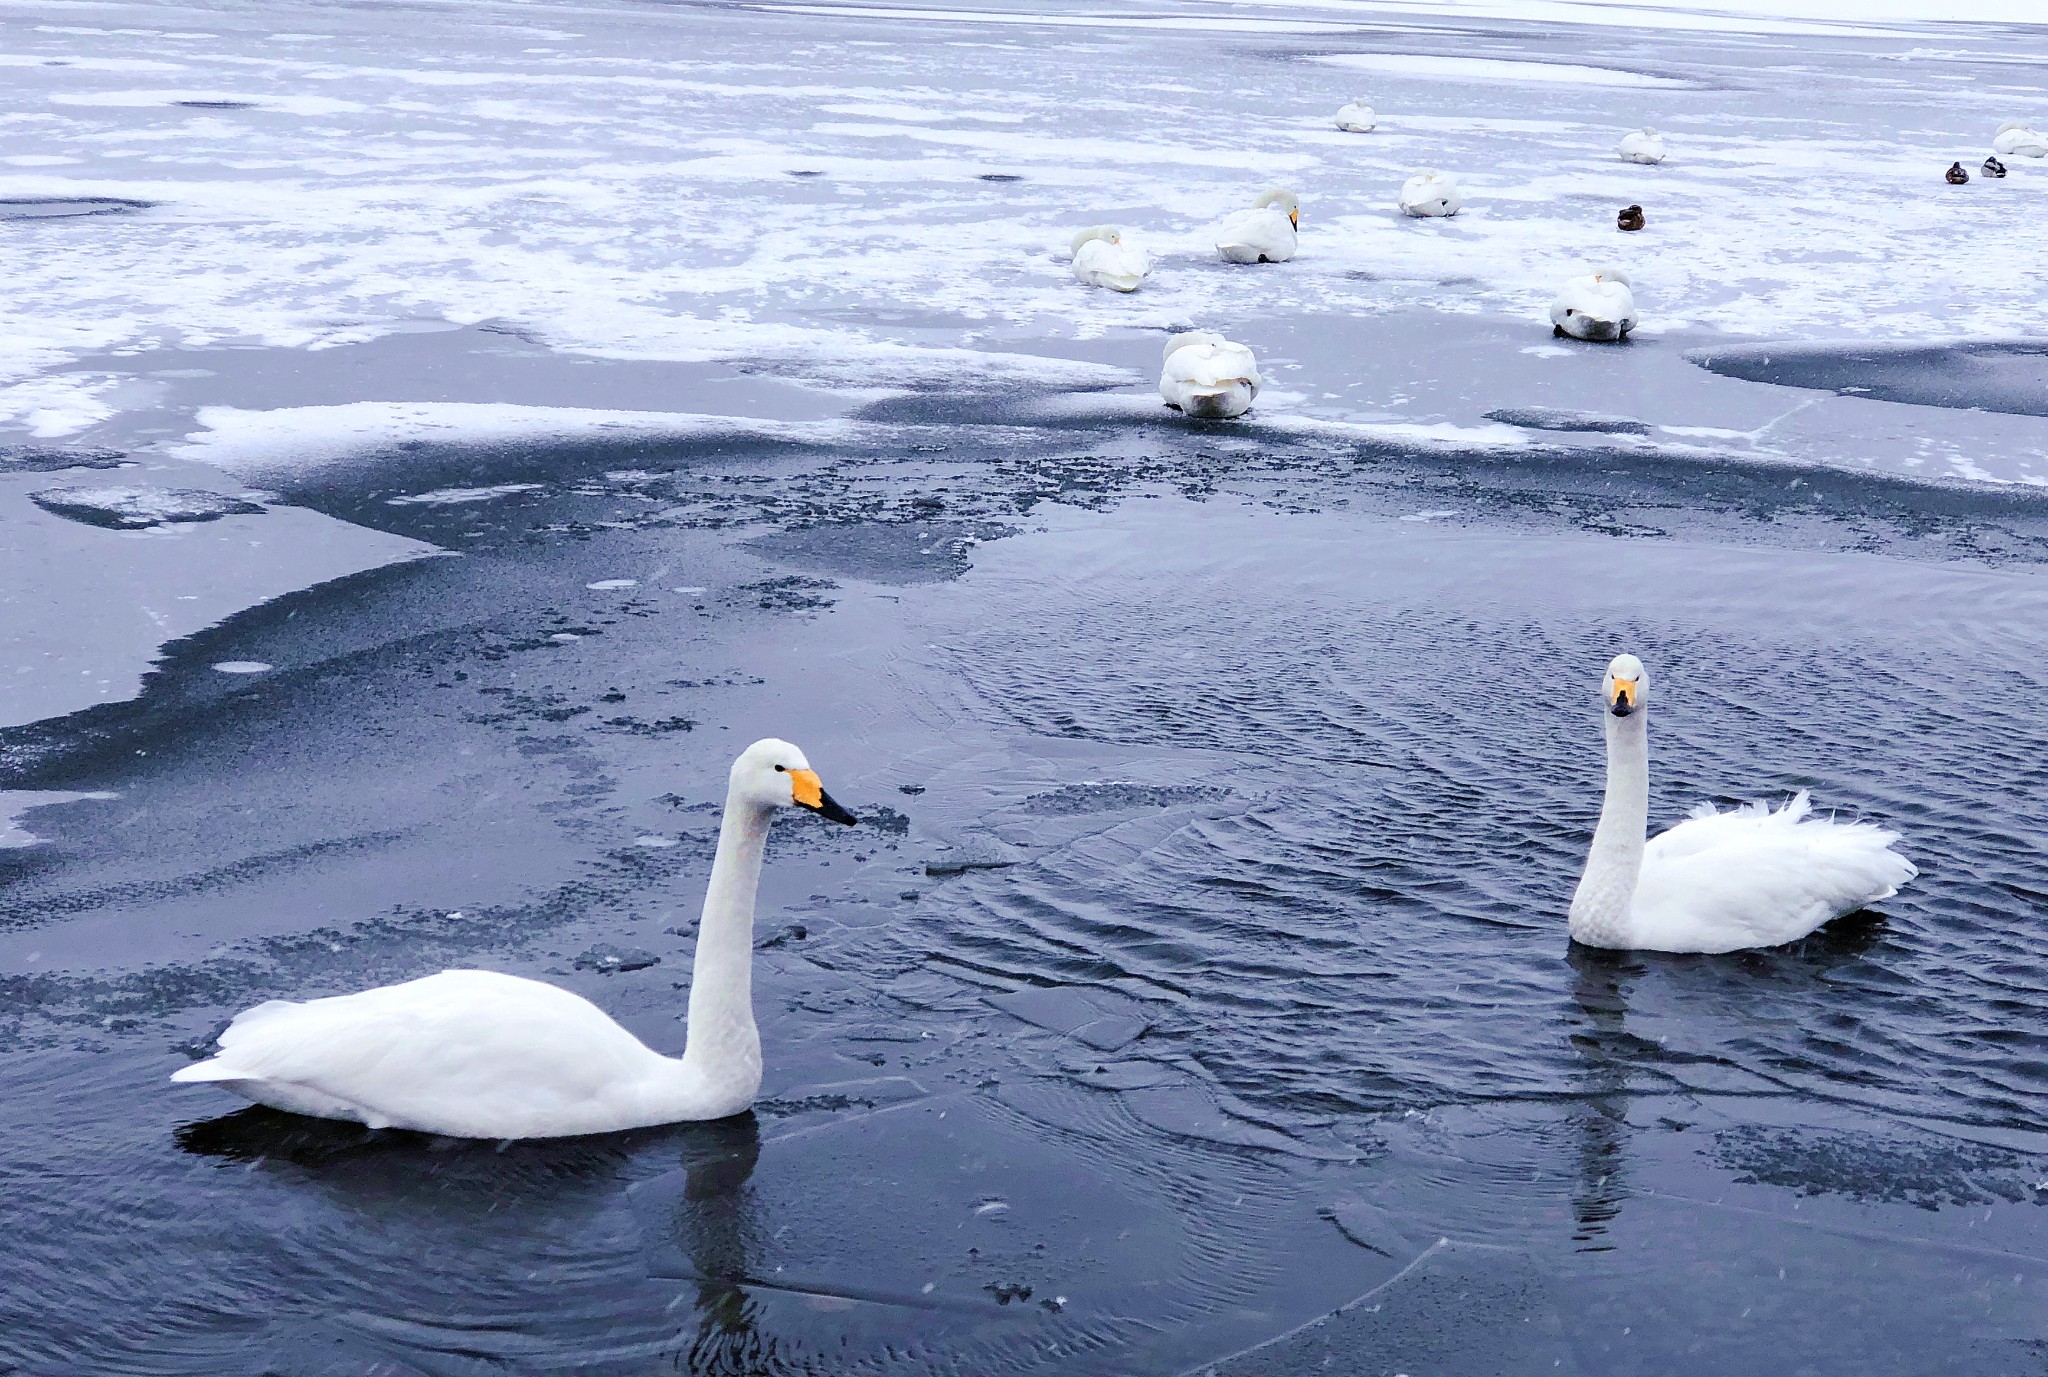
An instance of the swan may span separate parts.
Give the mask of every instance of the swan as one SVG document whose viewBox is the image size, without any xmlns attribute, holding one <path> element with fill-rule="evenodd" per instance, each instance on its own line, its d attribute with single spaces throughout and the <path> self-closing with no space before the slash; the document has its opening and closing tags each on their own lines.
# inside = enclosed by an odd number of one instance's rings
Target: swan
<svg viewBox="0 0 2048 1377">
<path fill-rule="evenodd" d="M 749 1108 L 761 1084 L 761 1053 L 749 989 L 755 895 L 769 826 L 777 807 L 796 805 L 849 825 L 856 818 L 827 795 L 801 750 L 769 738 L 750 745 L 734 763 L 696 947 L 683 1056 L 674 1059 L 655 1053 L 589 1001 L 550 984 L 486 970 L 450 970 L 408 982 L 308 1002 L 271 1001 L 242 1012 L 221 1035 L 215 1056 L 172 1073 L 175 1083 L 211 1082 L 253 1101 L 295 1113 L 457 1137 L 507 1140 L 564 1137 L 732 1115 Z"/>
<path fill-rule="evenodd" d="M 1615 151 L 1623 160 L 1638 164 L 1655 165 L 1665 160 L 1666 152 L 1663 136 L 1656 130 L 1646 127 L 1623 136 Z"/>
<path fill-rule="evenodd" d="M 1645 843 L 1648 800 L 1647 675 L 1639 658 L 1626 653 L 1612 659 L 1604 680 L 1607 775 L 1605 799 L 1581 880 L 1570 905 L 1569 930 L 1572 939 L 1588 946 L 1627 950 L 1715 953 L 1780 945 L 1807 936 L 1822 924 L 1892 895 L 1919 871 L 1890 847 L 1898 835 L 1868 823 L 1841 823 L 1813 816 L 1806 790 L 1774 812 L 1760 801 L 1723 813 L 1703 803 L 1685 821 Z"/>
<path fill-rule="evenodd" d="M 1138 244 L 1126 242 L 1121 229 L 1111 226 L 1096 226 L 1079 232 L 1072 241 L 1072 272 L 1082 284 L 1128 293 L 1135 291 L 1148 275 L 1152 265 L 1150 257 Z"/>
<path fill-rule="evenodd" d="M 1250 208 L 1227 215 L 1218 228 L 1217 248 L 1226 261 L 1237 263 L 1280 262 L 1293 258 L 1295 251 L 1300 213 L 1298 199 L 1291 190 L 1276 187 L 1263 193 Z"/>
<path fill-rule="evenodd" d="M 2000 155 L 2040 158 L 2048 155 L 2048 136 L 2035 131 L 2026 122 L 2014 120 L 2003 123 L 1996 132 L 1992 144 L 1993 152 Z"/>
<path fill-rule="evenodd" d="M 1591 341 L 1622 341 L 1639 322 L 1628 275 L 1622 270 L 1610 267 L 1566 281 L 1553 302 L 1550 313 L 1556 335 Z"/>
<path fill-rule="evenodd" d="M 1208 419 L 1230 419 L 1246 413 L 1263 383 L 1252 350 L 1207 330 L 1175 334 L 1166 343 L 1159 389 L 1166 404 L 1192 417 Z"/>
<path fill-rule="evenodd" d="M 1456 215 L 1462 205 L 1462 196 L 1454 181 L 1448 175 L 1433 171 L 1424 171 L 1405 181 L 1399 196 L 1399 208 L 1407 214 L 1416 217 L 1446 217 Z"/>
<path fill-rule="evenodd" d="M 1336 128 L 1348 132 L 1372 132 L 1376 126 L 1376 114 L 1372 107 L 1361 97 L 1340 108 L 1335 117 Z"/>
</svg>

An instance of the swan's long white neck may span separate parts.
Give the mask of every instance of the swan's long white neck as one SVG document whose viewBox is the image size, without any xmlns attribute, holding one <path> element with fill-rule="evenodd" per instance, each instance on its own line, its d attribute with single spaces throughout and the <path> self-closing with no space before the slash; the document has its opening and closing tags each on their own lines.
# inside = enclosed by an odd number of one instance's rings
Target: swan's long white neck
<svg viewBox="0 0 2048 1377">
<path fill-rule="evenodd" d="M 686 1041 L 679 1078 L 690 1093 L 733 1104 L 726 1112 L 738 1112 L 752 1102 L 761 1078 L 760 1042 L 752 1007 L 751 974 L 756 895 L 773 808 L 743 796 L 736 787 L 729 792 L 699 928 L 688 1005 Z"/>
<path fill-rule="evenodd" d="M 1604 802 L 1583 873 L 1570 907 L 1569 932 L 1575 940 L 1598 947 L 1626 947 L 1631 909 L 1645 851 L 1648 804 L 1647 708 L 1622 717 L 1603 712 L 1607 745 L 1607 776 Z"/>
</svg>

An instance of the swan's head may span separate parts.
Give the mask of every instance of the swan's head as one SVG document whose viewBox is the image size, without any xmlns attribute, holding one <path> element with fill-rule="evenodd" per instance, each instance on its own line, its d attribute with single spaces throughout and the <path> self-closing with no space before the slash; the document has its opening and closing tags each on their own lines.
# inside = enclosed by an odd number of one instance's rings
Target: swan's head
<svg viewBox="0 0 2048 1377">
<path fill-rule="evenodd" d="M 1615 717 L 1629 717 L 1643 710 L 1646 701 L 1647 675 L 1642 662 L 1633 654 L 1622 654 L 1611 660 L 1604 679 L 1603 692 L 1608 711 Z"/>
<path fill-rule="evenodd" d="M 1167 359 L 1183 348 L 1199 345 L 1222 345 L 1228 343 L 1222 336 L 1214 332 L 1197 330 L 1178 333 L 1169 337 L 1163 349 L 1162 360 Z"/>
<path fill-rule="evenodd" d="M 1121 227 L 1106 225 L 1099 225 L 1079 231 L 1074 237 L 1071 243 L 1070 254 L 1077 253 L 1085 243 L 1096 240 L 1102 240 L 1115 244 L 1121 242 Z"/>
<path fill-rule="evenodd" d="M 736 759 L 730 772 L 731 788 L 749 800 L 766 807 L 799 806 L 831 820 L 852 826 L 858 819 L 824 792 L 819 776 L 811 768 L 801 749 L 785 741 L 771 738 L 755 742 Z"/>
<path fill-rule="evenodd" d="M 1298 229 L 1300 216 L 1300 208 L 1297 196 L 1289 189 L 1282 187 L 1275 187 L 1264 192 L 1254 203 L 1254 209 L 1259 209 L 1271 205 L 1279 205 L 1287 214 L 1292 224 Z"/>
</svg>

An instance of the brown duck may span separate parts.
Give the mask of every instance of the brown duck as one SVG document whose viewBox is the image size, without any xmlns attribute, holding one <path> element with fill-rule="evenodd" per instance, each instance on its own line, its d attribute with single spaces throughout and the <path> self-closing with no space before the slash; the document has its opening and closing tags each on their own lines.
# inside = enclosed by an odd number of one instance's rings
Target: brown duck
<svg viewBox="0 0 2048 1377">
<path fill-rule="evenodd" d="M 1948 183 L 1955 185 L 1965 184 L 1970 180 L 1968 172 L 1961 166 L 1960 162 L 1954 162 L 1946 172 L 1945 177 Z"/>
<path fill-rule="evenodd" d="M 1633 204 L 1619 211 L 1617 219 L 1618 228 L 1623 231 L 1637 231 L 1643 229 L 1647 222 L 1641 206 Z"/>
</svg>

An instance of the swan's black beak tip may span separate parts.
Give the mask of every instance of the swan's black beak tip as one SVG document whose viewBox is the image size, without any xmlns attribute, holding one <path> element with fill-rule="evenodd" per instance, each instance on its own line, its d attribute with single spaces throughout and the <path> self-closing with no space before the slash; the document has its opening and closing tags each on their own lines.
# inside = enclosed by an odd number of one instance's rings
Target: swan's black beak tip
<svg viewBox="0 0 2048 1377">
<path fill-rule="evenodd" d="M 812 809 L 827 820 L 850 826 L 857 824 L 858 818 L 821 789 L 818 804 Z"/>
</svg>

